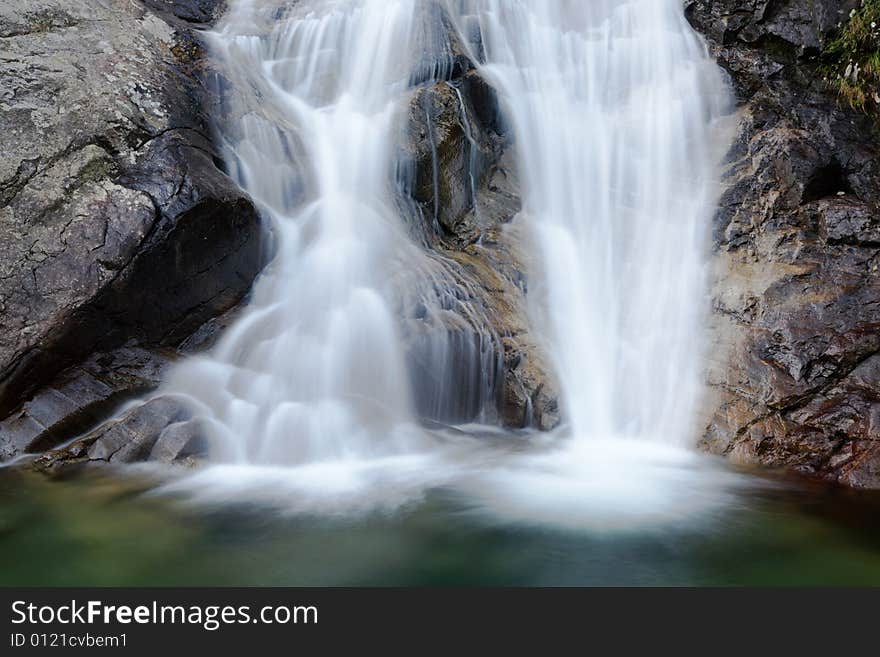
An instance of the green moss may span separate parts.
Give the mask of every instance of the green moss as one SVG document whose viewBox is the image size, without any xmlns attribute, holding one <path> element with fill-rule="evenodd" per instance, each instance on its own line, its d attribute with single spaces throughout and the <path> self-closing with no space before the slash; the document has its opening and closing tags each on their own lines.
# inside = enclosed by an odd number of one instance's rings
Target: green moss
<svg viewBox="0 0 880 657">
<path fill-rule="evenodd" d="M 96 182 L 110 177 L 115 174 L 115 165 L 108 157 L 102 156 L 91 158 L 77 173 L 75 183 L 73 187 L 77 188 L 89 183 Z"/>
<path fill-rule="evenodd" d="M 842 100 L 855 109 L 867 112 L 880 117 L 880 0 L 862 0 L 861 5 L 850 13 L 846 21 L 841 24 L 838 35 L 825 49 L 823 56 L 826 80 L 834 87 Z"/>
</svg>

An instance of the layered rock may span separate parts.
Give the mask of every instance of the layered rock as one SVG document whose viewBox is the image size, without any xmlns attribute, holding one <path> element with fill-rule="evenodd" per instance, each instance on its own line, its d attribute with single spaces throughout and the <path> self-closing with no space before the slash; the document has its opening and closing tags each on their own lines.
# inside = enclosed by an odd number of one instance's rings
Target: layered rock
<svg viewBox="0 0 880 657">
<path fill-rule="evenodd" d="M 208 20 L 216 2 L 150 2 L 152 6 L 172 4 L 184 21 L 168 12 L 167 21 L 140 3 L 127 0 L 25 0 L 0 6 L 0 130 L 4 134 L 0 171 L 0 420 L 0 458 L 43 449 L 88 427 L 122 399 L 154 386 L 176 347 L 204 323 L 240 302 L 262 264 L 260 225 L 254 205 L 222 171 L 206 126 L 212 100 L 202 82 L 200 42 L 184 24 Z"/>
<path fill-rule="evenodd" d="M 34 461 L 34 468 L 50 475 L 66 474 L 78 466 L 97 464 L 128 464 L 148 461 L 166 464 L 194 465 L 208 452 L 208 446 L 197 422 L 191 419 L 186 407 L 173 398 L 159 396 L 140 403 L 72 443 L 43 454 Z"/>
<path fill-rule="evenodd" d="M 743 462 L 789 467 L 856 487 L 880 488 L 880 204 L 880 134 L 875 120 L 840 104 L 823 79 L 820 56 L 834 29 L 857 3 L 831 0 L 788 0 L 783 2 L 732 0 L 692 0 L 686 3 L 687 18 L 706 37 L 712 52 L 729 73 L 740 102 L 734 145 L 728 156 L 722 196 L 713 231 L 717 270 L 714 307 L 711 417 L 703 441 L 705 448 Z"/>
<path fill-rule="evenodd" d="M 498 338 L 502 371 L 498 394 L 499 421 L 507 427 L 550 429 L 559 423 L 558 393 L 544 353 L 530 331 L 527 309 L 528 274 L 524 255 L 518 247 L 522 237 L 511 223 L 521 208 L 512 136 L 505 130 L 495 93 L 469 62 L 454 47 L 450 78 L 422 86 L 415 91 L 411 102 L 403 159 L 412 163 L 408 193 L 418 206 L 416 231 L 429 250 L 454 264 L 467 283 L 474 304 Z"/>
</svg>

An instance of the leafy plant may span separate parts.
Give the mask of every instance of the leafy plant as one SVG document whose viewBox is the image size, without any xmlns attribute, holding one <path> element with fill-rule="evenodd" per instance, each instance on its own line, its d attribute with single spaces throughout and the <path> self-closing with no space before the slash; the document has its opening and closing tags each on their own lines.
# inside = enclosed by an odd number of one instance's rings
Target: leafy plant
<svg viewBox="0 0 880 657">
<path fill-rule="evenodd" d="M 824 53 L 826 81 L 835 88 L 842 99 L 855 109 L 876 114 L 880 113 L 880 0 L 862 0 L 861 5 L 851 11 L 847 20 L 839 25 L 839 34 L 826 48 Z"/>
</svg>

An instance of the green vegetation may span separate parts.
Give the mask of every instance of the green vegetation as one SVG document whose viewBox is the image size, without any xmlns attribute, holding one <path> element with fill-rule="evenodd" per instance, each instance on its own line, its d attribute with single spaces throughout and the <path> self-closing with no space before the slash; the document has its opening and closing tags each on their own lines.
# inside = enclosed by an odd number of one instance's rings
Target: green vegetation
<svg viewBox="0 0 880 657">
<path fill-rule="evenodd" d="M 824 56 L 826 63 L 826 78 L 836 89 L 840 97 L 853 108 L 880 116 L 880 0 L 862 0 L 860 7 L 851 11 L 848 19 L 839 26 L 840 30 L 837 36 L 826 48 Z"/>
</svg>

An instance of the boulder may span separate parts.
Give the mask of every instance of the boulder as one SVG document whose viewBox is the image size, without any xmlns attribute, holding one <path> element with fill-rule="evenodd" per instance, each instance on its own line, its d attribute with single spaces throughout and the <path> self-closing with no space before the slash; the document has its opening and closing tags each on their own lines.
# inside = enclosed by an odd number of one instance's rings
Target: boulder
<svg viewBox="0 0 880 657">
<path fill-rule="evenodd" d="M 145 386 L 122 385 L 108 368 L 96 365 L 94 354 L 112 354 L 123 345 L 159 355 L 175 348 L 208 320 L 239 304 L 262 265 L 260 221 L 251 200 L 227 177 L 209 135 L 206 117 L 214 100 L 203 80 L 208 77 L 197 34 L 184 26 L 209 23 L 218 2 L 148 2 L 167 11 L 168 22 L 141 3 L 124 0 L 23 0 L 0 5 L 0 128 L 5 138 L 0 158 L 0 420 L 0 451 L 4 457 L 51 443 L 50 435 L 66 435 L 67 430 L 45 434 L 34 443 L 34 421 L 43 427 L 64 426 L 64 409 L 70 408 L 72 427 L 88 422 L 125 387 L 128 394 Z M 8 425 L 15 418 L 31 427 L 14 434 Z M 66 370 L 78 367 L 82 373 L 51 383 Z"/>
</svg>

